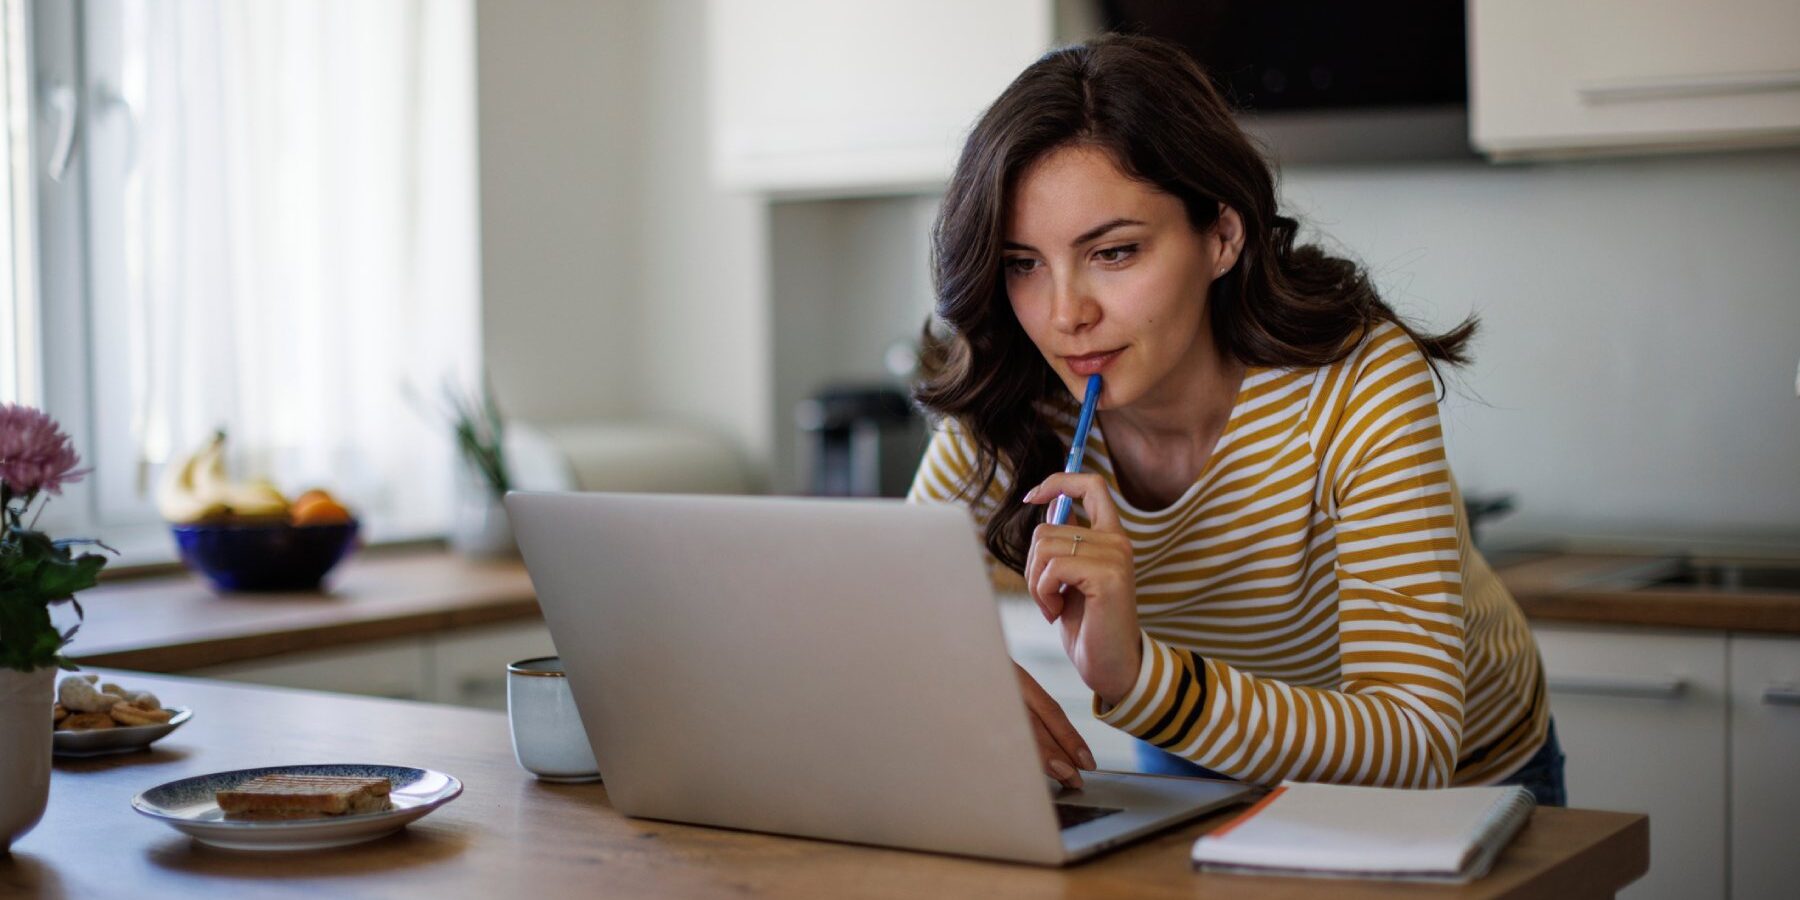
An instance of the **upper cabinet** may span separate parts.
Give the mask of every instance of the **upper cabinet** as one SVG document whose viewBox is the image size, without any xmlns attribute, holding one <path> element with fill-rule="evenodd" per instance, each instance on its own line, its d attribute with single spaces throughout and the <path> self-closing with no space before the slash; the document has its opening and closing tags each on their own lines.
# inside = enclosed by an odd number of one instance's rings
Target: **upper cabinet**
<svg viewBox="0 0 1800 900">
<path fill-rule="evenodd" d="M 1476 148 L 1498 159 L 1570 156 L 1675 149 L 1707 149 L 1800 143 L 1800 1 L 1780 0 L 1469 0 L 1471 132 Z"/>
<path fill-rule="evenodd" d="M 1058 3 L 1053 0 L 711 0 L 707 3 L 714 177 L 724 186 L 787 195 L 853 195 L 940 188 L 948 179 L 964 138 L 982 111 L 1020 71 L 1049 48 L 1058 31 Z"/>
</svg>

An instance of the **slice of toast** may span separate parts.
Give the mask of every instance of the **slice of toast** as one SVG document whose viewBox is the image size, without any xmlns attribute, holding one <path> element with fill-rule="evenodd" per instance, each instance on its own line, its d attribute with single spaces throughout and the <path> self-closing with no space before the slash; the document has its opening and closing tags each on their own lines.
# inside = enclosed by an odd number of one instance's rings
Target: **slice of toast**
<svg viewBox="0 0 1800 900">
<path fill-rule="evenodd" d="M 257 777 L 234 788 L 215 792 L 217 802 L 228 818 L 303 818 L 319 816 L 334 816 L 385 810 L 389 807 L 390 781 L 380 777 L 322 776 L 270 774 Z"/>
</svg>

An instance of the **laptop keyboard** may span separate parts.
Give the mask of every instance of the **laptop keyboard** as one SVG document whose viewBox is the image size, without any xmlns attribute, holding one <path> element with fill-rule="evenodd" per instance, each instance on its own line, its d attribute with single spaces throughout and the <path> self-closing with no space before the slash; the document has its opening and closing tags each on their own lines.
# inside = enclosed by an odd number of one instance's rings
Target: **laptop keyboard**
<svg viewBox="0 0 1800 900">
<path fill-rule="evenodd" d="M 1061 803 L 1054 803 L 1059 822 L 1059 829 L 1064 830 L 1124 811 L 1120 809 Z"/>
</svg>

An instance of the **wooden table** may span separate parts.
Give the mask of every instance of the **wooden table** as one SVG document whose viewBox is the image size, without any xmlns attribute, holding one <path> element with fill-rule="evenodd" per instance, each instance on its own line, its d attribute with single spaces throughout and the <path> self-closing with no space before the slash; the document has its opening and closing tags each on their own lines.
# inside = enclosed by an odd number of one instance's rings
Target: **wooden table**
<svg viewBox="0 0 1800 900">
<path fill-rule="evenodd" d="M 203 680 L 106 672 L 110 680 L 155 691 L 167 704 L 193 707 L 194 719 L 146 753 L 56 763 L 46 816 L 0 863 L 0 895 L 59 897 L 346 897 L 708 897 L 1219 897 L 1278 898 L 1608 896 L 1648 871 L 1648 824 L 1642 815 L 1541 808 L 1485 880 L 1464 888 L 1195 874 L 1186 862 L 1191 840 L 1235 815 L 1221 813 L 1061 870 L 628 819 L 610 809 L 604 786 L 540 784 L 514 765 L 504 714 L 430 705 L 234 685 Z M 368 761 L 449 771 L 465 783 L 465 794 L 396 835 L 369 844 L 298 854 L 248 854 L 210 849 L 130 810 L 130 797 L 164 781 L 208 772 L 265 765 Z"/>
</svg>

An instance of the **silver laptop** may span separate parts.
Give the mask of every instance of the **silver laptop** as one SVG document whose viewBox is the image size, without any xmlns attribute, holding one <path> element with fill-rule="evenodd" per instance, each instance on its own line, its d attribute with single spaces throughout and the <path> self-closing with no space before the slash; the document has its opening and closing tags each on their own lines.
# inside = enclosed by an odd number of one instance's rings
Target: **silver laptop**
<svg viewBox="0 0 1800 900">
<path fill-rule="evenodd" d="M 1085 773 L 1082 791 L 1053 790 L 1042 769 L 969 518 L 961 508 L 889 501 L 633 494 L 511 493 L 506 500 L 510 518 L 615 809 L 631 816 L 1049 865 L 1067 863 L 1245 798 L 1248 789 L 1231 782 L 1107 772 Z"/>
</svg>

